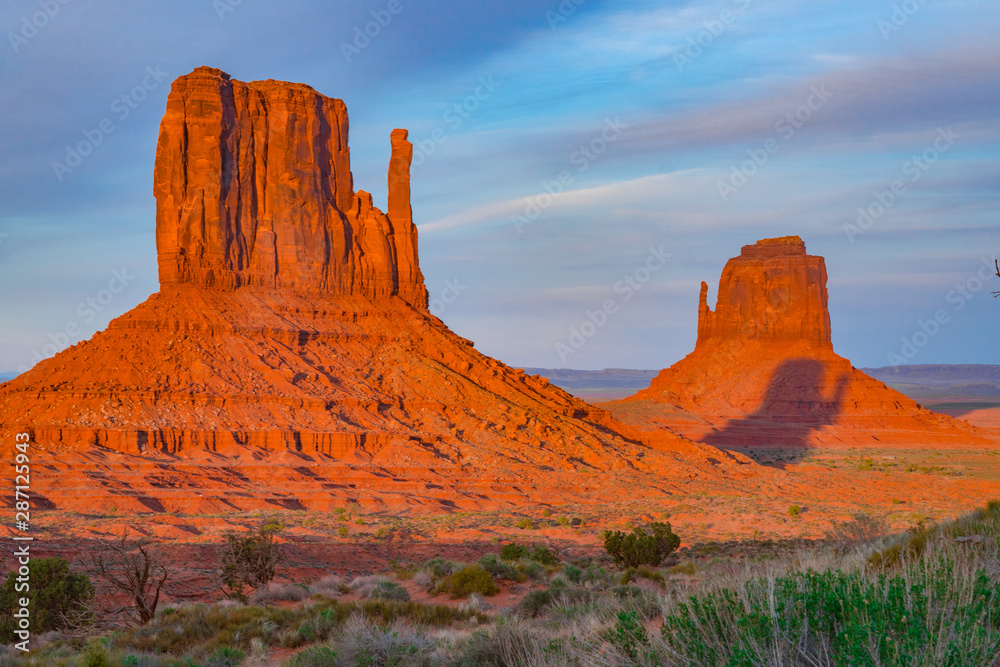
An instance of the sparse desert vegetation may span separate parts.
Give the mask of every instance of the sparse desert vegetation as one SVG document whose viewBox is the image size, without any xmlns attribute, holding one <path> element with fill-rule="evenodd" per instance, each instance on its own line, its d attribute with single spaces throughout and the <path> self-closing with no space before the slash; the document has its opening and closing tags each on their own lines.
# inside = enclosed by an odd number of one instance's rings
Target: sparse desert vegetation
<svg viewBox="0 0 1000 667">
<path fill-rule="evenodd" d="M 916 524 L 908 531 L 888 534 L 882 521 L 861 513 L 835 526 L 823 541 L 707 543 L 666 553 L 660 565 L 618 566 L 612 553 L 568 560 L 544 544 L 507 543 L 472 564 L 437 558 L 421 563 L 399 564 L 391 574 L 344 578 L 328 576 L 310 585 L 269 583 L 248 596 L 248 604 L 232 601 L 163 607 L 148 625 L 121 629 L 100 637 L 74 639 L 51 632 L 29 658 L 10 650 L 0 658 L 0 665 L 172 665 L 194 666 L 283 664 L 293 666 L 332 665 L 727 665 L 736 666 L 813 665 L 890 666 L 991 665 L 1000 654 L 1000 501 L 950 522 Z M 665 537 L 665 528 L 639 525 L 632 534 Z"/>
</svg>

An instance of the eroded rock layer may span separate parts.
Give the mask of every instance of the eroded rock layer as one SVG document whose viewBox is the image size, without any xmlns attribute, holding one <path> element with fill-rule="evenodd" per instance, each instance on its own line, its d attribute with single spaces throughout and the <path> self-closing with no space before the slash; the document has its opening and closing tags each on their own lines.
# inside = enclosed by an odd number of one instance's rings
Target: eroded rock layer
<svg viewBox="0 0 1000 667">
<path fill-rule="evenodd" d="M 697 440 L 722 447 L 743 445 L 796 447 L 826 444 L 864 445 L 868 444 L 961 445 L 987 442 L 985 434 L 966 423 L 925 409 L 911 399 L 859 371 L 833 351 L 827 299 L 827 271 L 822 257 L 808 255 L 801 239 L 795 236 L 758 241 L 727 262 L 721 277 L 716 308 L 713 312 L 707 304 L 707 284 L 702 282 L 697 343 L 694 352 L 657 375 L 649 387 L 624 400 L 604 405 L 618 418 L 639 429 L 667 428 Z"/>
<path fill-rule="evenodd" d="M 47 504 L 61 508 L 113 507 L 133 511 L 217 511 L 266 507 L 324 508 L 352 500 L 432 510 L 513 506 L 529 498 L 596 501 L 618 497 L 626 487 L 636 496 L 661 494 L 670 477 L 743 474 L 755 467 L 747 460 L 666 433 L 645 437 L 549 383 L 484 356 L 428 312 L 409 197 L 412 150 L 405 130 L 392 131 L 387 214 L 374 207 L 370 194 L 353 191 L 345 104 L 297 83 L 235 81 L 219 70 L 200 68 L 174 82 L 161 128 L 155 170 L 160 291 L 86 342 L 66 350 L 0 387 L 0 430 L 5 450 L 13 447 L 13 430 L 33 433 L 37 468 L 32 487 Z M 608 474 L 600 485 L 587 481 L 589 471 Z"/>
</svg>

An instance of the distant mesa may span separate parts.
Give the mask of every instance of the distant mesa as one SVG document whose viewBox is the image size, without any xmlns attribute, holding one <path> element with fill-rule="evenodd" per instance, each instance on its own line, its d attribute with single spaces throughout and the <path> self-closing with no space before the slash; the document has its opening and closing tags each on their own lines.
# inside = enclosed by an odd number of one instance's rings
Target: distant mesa
<svg viewBox="0 0 1000 667">
<path fill-rule="evenodd" d="M 353 499 L 365 504 L 436 510 L 515 506 L 529 497 L 586 500 L 658 493 L 659 480 L 700 462 L 713 470 L 754 468 L 744 459 L 670 435 L 647 438 L 546 381 L 484 356 L 429 313 L 410 204 L 411 145 L 402 129 L 392 130 L 387 213 L 376 208 L 369 193 L 355 190 L 351 169 L 346 106 L 304 85 L 274 81 L 239 82 L 217 69 L 201 67 L 173 82 L 160 130 L 154 174 L 160 291 L 95 335 L 0 386 L 0 432 L 30 430 L 50 470 L 34 488 L 61 509 L 112 506 L 121 511 L 228 511 L 269 507 L 324 509 Z M 615 472 L 599 486 L 581 484 L 579 472 Z"/>
<path fill-rule="evenodd" d="M 730 259 L 722 271 L 715 310 L 708 307 L 706 282 L 701 285 L 697 342 L 693 353 L 660 372 L 647 388 L 619 402 L 604 404 L 616 417 L 641 430 L 668 428 L 699 441 L 721 447 L 748 445 L 815 446 L 825 444 L 966 444 L 984 441 L 981 432 L 966 423 L 928 411 L 909 398 L 856 369 L 832 350 L 825 259 L 807 254 L 804 242 L 797 236 L 761 240 L 743 247 L 739 256 Z"/>
</svg>

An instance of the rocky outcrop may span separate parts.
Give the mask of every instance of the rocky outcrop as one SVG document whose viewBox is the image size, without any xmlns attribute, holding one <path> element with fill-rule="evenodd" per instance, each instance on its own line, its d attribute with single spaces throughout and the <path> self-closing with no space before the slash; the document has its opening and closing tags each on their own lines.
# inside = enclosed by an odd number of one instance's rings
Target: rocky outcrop
<svg viewBox="0 0 1000 667">
<path fill-rule="evenodd" d="M 805 245 L 798 236 L 766 239 L 742 248 L 741 255 L 727 261 L 720 280 L 717 306 L 714 312 L 707 305 L 707 284 L 702 282 L 699 309 L 698 344 L 714 339 L 741 339 L 765 341 L 803 341 L 832 348 L 826 286 L 827 278 L 825 263 L 822 257 L 807 255 Z"/>
<path fill-rule="evenodd" d="M 710 476 L 753 467 L 746 460 L 673 436 L 645 438 L 598 409 L 535 377 L 484 356 L 429 313 L 410 204 L 411 147 L 405 130 L 392 131 L 387 214 L 375 207 L 370 194 L 353 190 L 345 104 L 297 83 L 235 81 L 218 69 L 200 68 L 174 82 L 161 128 L 154 174 L 161 290 L 88 341 L 66 350 L 0 387 L 0 433 L 30 432 L 49 472 L 32 488 L 60 508 L 112 506 L 140 511 L 218 511 L 267 507 L 324 508 L 353 499 L 426 510 L 512 506 L 528 498 L 595 501 L 619 495 L 615 484 L 640 496 L 658 494 L 661 479 L 703 464 Z M 578 473 L 606 472 L 601 487 L 579 482 Z M 12 447 L 14 437 L 3 437 L 0 447 Z"/>
<path fill-rule="evenodd" d="M 877 443 L 966 445 L 984 441 L 982 434 L 968 424 L 924 409 L 911 399 L 857 370 L 833 351 L 827 297 L 827 276 L 824 258 L 808 255 L 800 237 L 765 239 L 743 247 L 740 256 L 730 259 L 723 270 L 714 312 L 707 304 L 707 283 L 701 285 L 697 344 L 693 353 L 656 375 L 649 387 L 624 400 L 606 405 L 616 417 L 640 430 L 669 429 L 699 441 L 722 447 L 745 445 L 799 447 L 826 444 L 864 445 Z"/>
<path fill-rule="evenodd" d="M 417 306 L 426 306 L 427 298 L 417 259 L 417 234 L 409 209 L 409 167 L 413 152 L 404 129 L 393 132 L 389 180 L 389 216 L 374 207 L 369 193 L 354 191 L 348 143 L 349 118 L 343 101 L 321 95 L 307 85 L 270 81 L 246 83 L 235 81 L 219 70 L 203 67 L 174 81 L 160 129 L 153 189 L 157 202 L 157 243 L 161 285 L 191 284 L 224 289 L 251 286 L 278 288 L 302 294 L 360 295 L 378 298 L 396 295 Z"/>
</svg>

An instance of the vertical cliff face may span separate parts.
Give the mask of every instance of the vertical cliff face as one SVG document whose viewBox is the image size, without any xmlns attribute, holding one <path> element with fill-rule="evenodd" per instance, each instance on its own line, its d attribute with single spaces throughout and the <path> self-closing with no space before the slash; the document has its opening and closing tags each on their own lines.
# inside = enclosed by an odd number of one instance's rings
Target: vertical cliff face
<svg viewBox="0 0 1000 667">
<path fill-rule="evenodd" d="M 390 165 L 390 216 L 375 208 L 368 193 L 354 191 L 348 144 L 349 119 L 343 101 L 326 97 L 305 85 L 271 81 L 245 83 L 233 80 L 221 70 L 203 67 L 174 81 L 160 130 L 153 188 L 157 203 L 157 243 L 161 285 L 188 284 L 225 289 L 249 286 L 285 289 L 304 294 L 351 294 L 378 298 L 397 295 L 418 307 L 426 307 L 426 293 L 416 257 L 416 233 L 409 210 L 409 171 L 412 149 L 402 129 L 392 134 L 393 154 Z"/>
<path fill-rule="evenodd" d="M 717 305 L 714 313 L 707 305 L 707 283 L 702 283 L 699 310 L 698 343 L 702 344 L 712 339 L 728 340 L 791 341 L 810 343 L 832 349 L 827 292 L 827 275 L 824 258 L 806 254 L 805 245 L 798 236 L 766 239 L 743 247 L 740 256 L 730 259 L 724 268 L 720 282 Z"/>
</svg>

